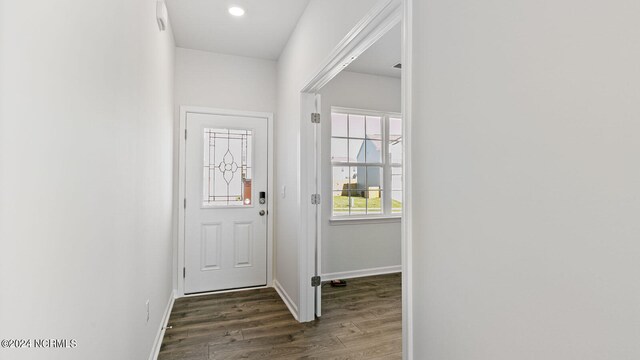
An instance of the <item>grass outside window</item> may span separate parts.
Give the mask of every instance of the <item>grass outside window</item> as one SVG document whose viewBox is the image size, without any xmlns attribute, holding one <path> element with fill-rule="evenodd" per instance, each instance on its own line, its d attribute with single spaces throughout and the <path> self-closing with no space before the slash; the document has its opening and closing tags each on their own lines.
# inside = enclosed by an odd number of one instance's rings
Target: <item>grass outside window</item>
<svg viewBox="0 0 640 360">
<path fill-rule="evenodd" d="M 336 215 L 349 215 L 349 196 L 333 196 L 333 213 Z M 363 197 L 352 197 L 351 214 L 365 214 L 367 209 L 367 199 Z M 380 198 L 375 198 L 373 199 L 368 199 L 368 209 L 371 214 L 372 209 L 376 209 L 382 214 L 382 202 Z M 402 209 L 402 202 L 396 200 L 392 200 L 392 209 Z"/>
</svg>

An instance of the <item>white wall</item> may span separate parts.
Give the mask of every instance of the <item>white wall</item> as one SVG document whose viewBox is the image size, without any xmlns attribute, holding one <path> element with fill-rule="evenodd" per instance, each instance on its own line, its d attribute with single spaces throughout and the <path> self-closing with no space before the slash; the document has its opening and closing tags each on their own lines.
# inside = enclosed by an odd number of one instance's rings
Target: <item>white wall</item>
<svg viewBox="0 0 640 360">
<path fill-rule="evenodd" d="M 333 49 L 368 11 L 374 6 L 376 0 L 351 0 L 347 2 L 340 0 L 311 0 L 307 8 L 298 23 L 279 59 L 277 66 L 278 70 L 277 89 L 278 94 L 277 117 L 275 122 L 276 190 L 279 194 L 275 206 L 276 253 L 275 276 L 294 303 L 298 306 L 300 289 L 298 274 L 299 253 L 298 248 L 301 201 L 298 191 L 299 183 L 300 162 L 308 160 L 300 157 L 299 135 L 300 131 L 300 91 L 317 71 Z M 284 186 L 287 192 L 284 197 L 280 194 Z M 326 26 L 329 20 L 332 26 Z"/>
<path fill-rule="evenodd" d="M 269 112 L 275 112 L 276 102 L 276 61 L 207 52 L 203 51 L 180 48 L 176 48 L 175 73 L 175 94 L 176 108 L 182 105 L 193 106 L 200 106 L 250 111 Z"/>
<path fill-rule="evenodd" d="M 174 45 L 171 30 L 159 33 L 155 18 L 155 1 L 142 0 L 119 2 L 108 0 L 80 1 L 0 0 L 0 320 L 0 339 L 33 338 L 77 339 L 78 347 L 74 349 L 0 349 L 0 359 L 147 359 L 172 291 L 171 265 L 173 63 Z M 150 299 L 150 319 L 147 324 L 145 303 Z"/>
<path fill-rule="evenodd" d="M 640 353 L 640 168 L 637 163 L 640 152 L 640 43 L 640 2 L 633 0 L 604 1 L 583 0 L 479 2 L 468 0 L 413 1 L 415 32 L 413 43 L 415 54 L 413 125 L 413 232 L 415 359 L 563 359 L 639 359 Z"/>
<path fill-rule="evenodd" d="M 322 135 L 322 191 L 326 200 L 322 209 L 322 274 L 346 273 L 388 267 L 399 267 L 401 263 L 401 233 L 400 220 L 393 222 L 358 224 L 330 224 L 331 213 L 330 198 L 332 183 L 332 172 L 330 155 L 331 143 L 331 107 L 333 106 L 389 112 L 401 112 L 401 82 L 398 78 L 379 76 L 343 71 L 321 89 L 322 119 L 321 123 Z"/>
<path fill-rule="evenodd" d="M 175 48 L 175 95 L 174 150 L 174 201 L 178 202 L 178 177 L 180 106 L 198 106 L 222 109 L 228 109 L 274 113 L 276 109 L 276 78 L 277 70 L 275 61 L 246 57 L 214 53 L 182 48 Z M 174 253 L 177 255 L 177 208 L 174 214 Z M 174 286 L 177 290 L 177 277 L 183 274 L 177 271 L 177 256 L 174 261 Z"/>
</svg>

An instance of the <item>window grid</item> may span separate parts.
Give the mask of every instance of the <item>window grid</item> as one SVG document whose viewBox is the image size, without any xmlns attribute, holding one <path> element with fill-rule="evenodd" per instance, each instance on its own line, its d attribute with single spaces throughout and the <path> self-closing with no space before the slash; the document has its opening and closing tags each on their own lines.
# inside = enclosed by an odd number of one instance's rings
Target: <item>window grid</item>
<svg viewBox="0 0 640 360">
<path fill-rule="evenodd" d="M 392 118 L 398 125 L 401 120 L 400 115 L 384 113 L 351 111 L 332 111 L 331 148 L 332 180 L 332 215 L 336 217 L 361 216 L 381 216 L 398 215 L 402 213 L 402 171 L 401 156 L 399 161 L 391 163 L 390 145 L 392 141 L 401 146 L 402 137 L 396 126 L 394 137 L 389 136 L 390 132 L 389 123 Z M 338 130 L 333 129 L 334 123 L 338 123 L 335 116 L 339 116 L 344 120 L 342 128 Z M 352 146 L 351 141 L 361 141 L 357 155 L 352 153 L 356 147 Z M 362 129 L 352 130 L 352 120 L 362 123 Z M 346 151 L 346 157 L 335 157 L 338 147 Z M 341 143 L 333 140 L 344 140 L 340 146 L 335 146 Z"/>
</svg>

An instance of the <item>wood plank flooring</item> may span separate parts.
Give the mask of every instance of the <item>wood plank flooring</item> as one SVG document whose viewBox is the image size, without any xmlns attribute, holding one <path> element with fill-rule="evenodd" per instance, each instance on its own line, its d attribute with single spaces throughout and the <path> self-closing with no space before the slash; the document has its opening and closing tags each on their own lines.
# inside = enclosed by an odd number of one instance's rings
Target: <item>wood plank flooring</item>
<svg viewBox="0 0 640 360">
<path fill-rule="evenodd" d="M 401 274 L 389 274 L 348 280 L 348 287 L 334 288 L 326 284 L 323 288 L 323 313 L 321 319 L 308 323 L 297 323 L 273 288 L 177 299 L 173 308 L 168 325 L 173 327 L 165 332 L 159 356 L 160 360 L 259 359 L 335 359 L 354 360 L 358 359 L 401 360 Z"/>
</svg>

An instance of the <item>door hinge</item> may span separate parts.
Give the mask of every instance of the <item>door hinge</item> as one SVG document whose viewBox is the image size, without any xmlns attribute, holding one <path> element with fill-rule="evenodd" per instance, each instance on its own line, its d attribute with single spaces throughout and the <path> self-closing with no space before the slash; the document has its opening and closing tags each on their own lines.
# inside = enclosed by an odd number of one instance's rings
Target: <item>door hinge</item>
<svg viewBox="0 0 640 360">
<path fill-rule="evenodd" d="M 311 204 L 316 205 L 320 204 L 321 200 L 320 194 L 312 194 L 311 197 Z"/>
<path fill-rule="evenodd" d="M 187 129 L 185 129 L 185 140 L 187 140 Z"/>
<path fill-rule="evenodd" d="M 186 267 L 183 267 L 183 278 L 186 278 Z"/>
<path fill-rule="evenodd" d="M 311 113 L 311 122 L 315 124 L 319 124 L 320 123 L 320 119 L 321 115 L 320 113 Z"/>
<path fill-rule="evenodd" d="M 321 277 L 319 276 L 313 276 L 311 279 L 311 286 L 314 287 L 319 287 L 321 284 Z"/>
<path fill-rule="evenodd" d="M 183 205 L 183 206 L 186 210 L 186 206 L 187 202 L 186 198 L 184 198 Z"/>
</svg>

